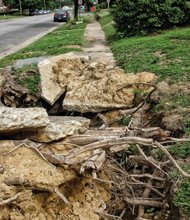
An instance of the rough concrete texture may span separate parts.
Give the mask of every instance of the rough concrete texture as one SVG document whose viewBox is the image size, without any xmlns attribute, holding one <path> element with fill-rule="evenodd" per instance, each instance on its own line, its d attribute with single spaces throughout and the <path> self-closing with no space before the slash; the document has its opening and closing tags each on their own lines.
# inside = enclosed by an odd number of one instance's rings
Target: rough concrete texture
<svg viewBox="0 0 190 220">
<path fill-rule="evenodd" d="M 22 185 L 30 187 L 30 186 L 36 189 L 42 190 L 53 191 L 53 187 L 58 187 L 59 185 L 71 180 L 76 177 L 74 172 L 62 169 L 63 168 L 57 168 L 51 164 L 46 161 L 43 157 L 42 158 L 36 149 L 35 151 L 36 144 L 29 141 L 24 143 L 17 141 L 0 141 L 1 149 L 1 155 L 7 155 L 5 156 L 1 156 L 1 163 L 4 170 L 3 176 L 5 174 L 6 183 L 9 185 Z"/>
<path fill-rule="evenodd" d="M 44 73 L 49 71 L 49 79 L 48 76 L 44 80 L 42 79 L 42 95 L 44 99 L 49 100 L 48 103 L 53 104 L 56 100 L 64 91 L 66 94 L 63 103 L 63 109 L 68 111 L 89 112 L 99 112 L 112 109 L 124 108 L 128 108 L 133 105 L 134 97 L 134 90 L 140 88 L 146 90 L 150 89 L 150 86 L 142 85 L 144 83 L 154 84 L 156 80 L 156 76 L 151 73 L 145 72 L 137 74 L 125 74 L 123 70 L 117 67 L 113 68 L 105 64 L 98 62 L 92 62 L 85 58 L 76 57 L 71 59 L 65 53 L 66 59 L 62 56 L 56 57 L 48 61 L 51 66 L 51 68 L 44 63 L 39 65 L 44 68 L 44 70 L 40 69 L 42 78 L 44 78 Z M 43 71 L 48 67 L 48 71 Z M 50 87 L 47 81 L 49 81 L 51 85 Z"/>
<path fill-rule="evenodd" d="M 47 126 L 49 123 L 49 119 L 46 110 L 43 108 L 38 107 L 32 108 L 20 108 L 4 107 L 0 107 L 0 133 L 9 133 L 13 132 L 15 133 L 25 130 L 23 131 L 29 130 L 33 130 Z"/>
<path fill-rule="evenodd" d="M 56 70 L 59 82 L 61 84 L 68 82 L 66 95 L 63 101 L 63 108 L 69 111 L 90 112 L 99 112 L 107 110 L 122 108 L 130 108 L 133 104 L 135 92 L 134 94 L 134 90 L 140 87 L 141 89 L 146 90 L 150 89 L 150 86 L 142 86 L 141 82 L 142 83 L 155 83 L 156 77 L 154 74 L 146 72 L 137 74 L 125 74 L 123 70 L 118 68 L 112 69 L 107 68 L 106 64 L 100 63 L 85 63 L 77 67 L 78 73 L 75 71 L 73 71 L 74 75 L 71 73 L 65 77 L 64 70 L 66 65 L 68 73 L 69 67 L 66 60 L 64 61 L 62 60 L 59 64 Z M 71 77 L 70 80 L 64 78 L 68 77 L 67 76 Z M 80 64 L 75 62 L 75 66 L 76 65 Z"/>
<path fill-rule="evenodd" d="M 79 57 L 76 54 L 72 53 L 68 53 L 66 54 L 65 54 L 48 58 L 40 62 L 39 63 L 38 65 L 40 74 L 41 82 L 41 96 L 48 104 L 53 105 L 58 99 L 66 90 L 66 87 L 61 87 L 57 81 L 56 81 L 54 73 L 54 69 L 57 63 L 59 63 L 60 60 L 65 59 L 71 59 Z M 87 59 L 88 59 L 88 57 L 84 57 Z"/>
<path fill-rule="evenodd" d="M 143 90 L 148 90 L 151 86 L 143 86 L 142 83 L 155 83 L 156 77 L 154 74 L 150 73 L 128 74 L 126 75 L 123 70 L 117 67 L 113 67 L 114 61 L 112 54 L 105 45 L 105 36 L 98 22 L 94 22 L 87 25 L 85 33 L 86 38 L 90 45 L 90 48 L 84 48 L 85 53 L 89 55 L 91 58 L 82 55 L 78 56 L 76 54 L 70 53 L 54 57 L 48 60 L 41 62 L 39 66 L 42 79 L 42 98 L 52 105 L 60 96 L 64 91 L 66 94 L 63 103 L 63 109 L 68 111 L 89 112 L 101 112 L 106 110 L 122 108 L 128 108 L 133 105 L 134 97 L 134 90 L 139 88 Z M 98 54 L 97 58 L 95 54 Z M 106 59 L 105 63 L 104 57 Z"/>
<path fill-rule="evenodd" d="M 31 140 L 41 142 L 46 143 L 62 139 L 68 136 L 75 134 L 81 134 L 85 132 L 88 128 L 90 123 L 90 120 L 86 118 L 81 117 L 77 117 L 57 116 L 51 116 L 53 117 L 49 117 L 50 121 L 50 124 L 46 127 L 42 129 L 40 129 L 36 132 L 35 132 L 28 134 L 27 133 L 27 138 Z"/>
</svg>

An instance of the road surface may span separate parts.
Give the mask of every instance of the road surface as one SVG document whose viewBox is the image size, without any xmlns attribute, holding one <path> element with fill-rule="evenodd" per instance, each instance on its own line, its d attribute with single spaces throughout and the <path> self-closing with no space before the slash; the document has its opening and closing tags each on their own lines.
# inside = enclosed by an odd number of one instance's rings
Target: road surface
<svg viewBox="0 0 190 220">
<path fill-rule="evenodd" d="M 28 17 L 20 18 L 12 20 L 4 20 L 0 21 L 0 59 L 7 55 L 17 51 L 18 50 L 28 45 L 42 36 L 56 28 L 57 26 L 61 24 L 62 23 L 53 22 L 53 15 L 51 14 L 48 14 L 44 15 L 32 16 Z"/>
</svg>

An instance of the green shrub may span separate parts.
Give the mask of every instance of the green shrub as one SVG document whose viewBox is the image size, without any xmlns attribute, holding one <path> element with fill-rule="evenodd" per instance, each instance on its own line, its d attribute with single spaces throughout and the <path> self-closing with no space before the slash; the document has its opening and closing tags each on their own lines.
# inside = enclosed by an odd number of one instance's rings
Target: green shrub
<svg viewBox="0 0 190 220">
<path fill-rule="evenodd" d="M 159 29 L 163 29 L 171 27 L 177 25 L 181 25 L 189 22 L 190 18 L 190 12 L 189 1 L 181 0 L 164 0 L 160 1 L 156 0 L 138 0 L 134 1 L 130 0 L 117 0 L 115 5 L 112 7 L 111 11 L 113 18 L 115 22 L 117 31 L 121 34 L 122 32 L 125 36 L 144 35 L 157 31 Z"/>
<path fill-rule="evenodd" d="M 96 12 L 100 12 L 101 8 L 101 7 L 98 3 L 96 6 Z"/>
<path fill-rule="evenodd" d="M 100 4 L 100 8 L 103 9 L 105 9 L 107 6 L 106 2 L 101 2 Z"/>
</svg>

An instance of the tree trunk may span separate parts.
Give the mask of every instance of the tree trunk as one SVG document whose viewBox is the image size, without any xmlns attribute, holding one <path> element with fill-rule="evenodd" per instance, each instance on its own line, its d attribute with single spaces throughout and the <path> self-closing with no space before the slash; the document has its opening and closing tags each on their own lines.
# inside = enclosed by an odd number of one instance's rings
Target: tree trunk
<svg viewBox="0 0 190 220">
<path fill-rule="evenodd" d="M 75 0 L 74 3 L 74 17 L 76 20 L 77 22 L 78 18 L 78 0 Z"/>
<path fill-rule="evenodd" d="M 19 1 L 20 14 L 22 17 L 23 13 L 22 6 L 22 1 L 20 0 Z"/>
</svg>

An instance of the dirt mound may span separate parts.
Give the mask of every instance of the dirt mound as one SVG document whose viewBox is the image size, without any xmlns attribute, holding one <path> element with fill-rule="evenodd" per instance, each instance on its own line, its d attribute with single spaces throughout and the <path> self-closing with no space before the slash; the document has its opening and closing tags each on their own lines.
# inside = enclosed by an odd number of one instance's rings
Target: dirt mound
<svg viewBox="0 0 190 220">
<path fill-rule="evenodd" d="M 153 102 L 154 106 L 154 110 L 157 114 L 158 115 L 162 115 L 160 122 L 161 126 L 173 132 L 173 134 L 177 137 L 181 137 L 184 135 L 185 131 L 189 129 L 189 124 L 190 110 L 189 106 L 190 100 L 190 83 L 181 83 L 171 84 L 167 82 L 162 82 L 157 85 L 157 89 L 151 96 L 151 97 L 150 101 Z"/>
</svg>

